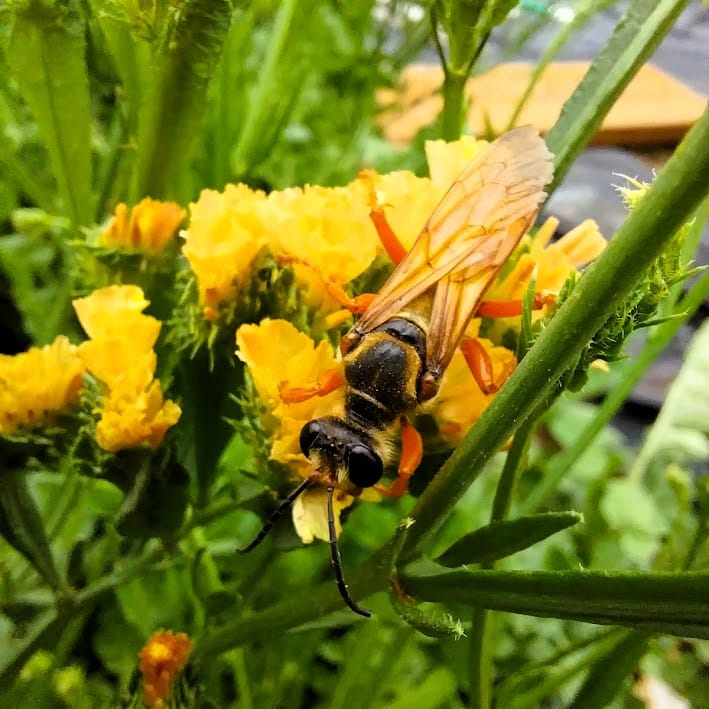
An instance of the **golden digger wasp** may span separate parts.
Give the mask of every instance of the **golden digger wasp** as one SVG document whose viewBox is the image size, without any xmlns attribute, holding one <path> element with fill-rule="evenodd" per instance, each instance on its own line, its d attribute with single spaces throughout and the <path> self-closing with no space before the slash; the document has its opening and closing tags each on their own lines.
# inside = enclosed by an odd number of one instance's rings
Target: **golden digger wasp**
<svg viewBox="0 0 709 709">
<path fill-rule="evenodd" d="M 459 345 L 482 391 L 496 391 L 482 345 L 463 337 L 474 314 L 511 315 L 515 303 L 482 303 L 483 296 L 522 237 L 533 222 L 552 176 L 551 156 L 537 130 L 529 125 L 507 132 L 484 149 L 465 168 L 440 201 L 414 243 L 377 294 L 350 299 L 343 291 L 337 294 L 342 303 L 362 316 L 340 342 L 345 378 L 333 377 L 310 389 L 284 388 L 281 399 L 295 402 L 345 386 L 344 414 L 310 420 L 300 431 L 300 449 L 313 465 L 313 473 L 280 504 L 255 538 L 242 552 L 252 550 L 266 535 L 277 518 L 308 488 L 318 484 L 327 488 L 327 512 L 332 564 L 340 593 L 350 609 L 368 618 L 370 613 L 356 604 L 350 595 L 342 573 L 333 508 L 333 494 L 336 488 L 356 497 L 365 488 L 373 486 L 383 494 L 396 497 L 406 492 L 409 479 L 422 459 L 423 449 L 420 435 L 405 417 L 420 404 L 435 397 L 445 370 Z M 392 438 L 398 433 L 402 437 L 397 479 L 388 487 L 377 485 L 393 456 Z M 397 243 L 380 207 L 373 210 L 371 216 L 383 243 Z"/>
</svg>

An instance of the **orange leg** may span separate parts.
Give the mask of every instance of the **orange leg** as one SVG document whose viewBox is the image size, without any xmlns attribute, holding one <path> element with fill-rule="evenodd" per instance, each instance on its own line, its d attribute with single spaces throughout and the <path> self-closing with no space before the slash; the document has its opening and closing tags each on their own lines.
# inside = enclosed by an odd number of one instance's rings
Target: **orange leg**
<svg viewBox="0 0 709 709">
<path fill-rule="evenodd" d="M 326 281 L 325 284 L 329 295 L 339 302 L 345 308 L 354 314 L 362 314 L 369 306 L 376 294 L 366 293 L 353 297 L 349 296 L 342 287 L 330 281 Z"/>
<path fill-rule="evenodd" d="M 383 208 L 377 207 L 370 212 L 370 217 L 376 229 L 382 244 L 392 261 L 397 265 L 408 253 L 396 236 L 388 223 Z M 345 308 L 354 314 L 361 314 L 365 312 L 377 294 L 366 293 L 353 297 L 349 296 L 342 287 L 327 280 L 325 285 L 329 294 Z"/>
<path fill-rule="evenodd" d="M 377 492 L 388 497 L 399 498 L 407 492 L 410 479 L 422 460 L 423 452 L 423 443 L 419 433 L 406 417 L 401 417 L 401 451 L 397 477 L 390 486 L 374 485 Z"/>
<path fill-rule="evenodd" d="M 381 242 L 387 253 L 394 263 L 398 265 L 403 259 L 406 256 L 407 252 L 393 231 L 387 220 L 383 209 L 380 207 L 370 211 L 370 217 L 378 233 Z"/>
<path fill-rule="evenodd" d="M 365 170 L 360 173 L 359 178 L 368 190 L 369 194 L 370 218 L 379 236 L 381 242 L 387 253 L 394 263 L 398 265 L 406 255 L 407 251 L 396 236 L 386 218 L 380 195 L 378 194 L 375 186 L 376 182 L 376 174 L 369 170 Z"/>
<path fill-rule="evenodd" d="M 314 384 L 310 386 L 300 387 L 291 387 L 287 381 L 280 382 L 278 386 L 279 394 L 282 401 L 287 404 L 300 403 L 309 399 L 315 396 L 324 396 L 340 388 L 345 382 L 344 377 L 341 371 L 337 369 L 333 369 L 325 372 L 321 378 Z"/>
<path fill-rule="evenodd" d="M 495 380 L 492 361 L 489 354 L 480 341 L 476 338 L 466 338 L 461 343 L 460 348 L 471 372 L 481 390 L 485 394 L 490 394 L 495 393 L 499 390 L 499 386 Z"/>
<path fill-rule="evenodd" d="M 522 316 L 523 308 L 522 300 L 514 300 L 512 301 L 486 301 L 482 302 L 476 311 L 476 315 L 480 317 L 488 317 L 492 318 Z M 554 295 L 544 294 L 535 294 L 532 306 L 533 310 L 538 310 L 549 304 L 553 304 L 555 300 Z"/>
</svg>

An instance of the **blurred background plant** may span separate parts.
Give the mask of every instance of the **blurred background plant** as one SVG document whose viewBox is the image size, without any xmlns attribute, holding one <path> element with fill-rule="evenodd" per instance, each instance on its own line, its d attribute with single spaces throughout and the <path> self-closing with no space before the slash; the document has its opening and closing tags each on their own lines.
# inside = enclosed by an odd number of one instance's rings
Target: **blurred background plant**
<svg viewBox="0 0 709 709">
<path fill-rule="evenodd" d="M 276 232 L 289 224 L 279 247 L 236 254 L 244 268 L 237 295 L 211 303 L 198 268 L 208 255 L 193 235 L 208 222 L 218 235 L 231 228 L 236 211 L 240 227 L 259 212 L 261 200 L 293 185 L 348 185 L 360 169 L 426 171 L 425 138 L 458 139 L 465 128 L 467 79 L 485 64 L 488 37 L 498 31 L 510 56 L 543 27 L 556 32 L 531 81 L 594 12 L 613 3 L 487 1 L 381 2 L 13 0 L 0 7 L 0 323 L 4 355 L 0 365 L 0 631 L 0 690 L 7 706 L 109 706 L 155 702 L 169 691 L 174 706 L 491 706 L 635 706 L 658 678 L 699 707 L 708 695 L 709 579 L 707 568 L 709 330 L 700 328 L 659 415 L 638 446 L 608 425 L 642 375 L 709 294 L 707 273 L 688 274 L 705 219 L 709 164 L 709 119 L 704 115 L 651 189 L 631 183 L 623 195 L 634 209 L 597 265 L 564 292 L 565 303 L 541 334 L 528 320 L 516 344 L 519 355 L 532 345 L 539 356 L 526 358 L 452 458 L 442 449 L 427 456 L 408 496 L 395 502 L 356 505 L 348 516 L 341 544 L 354 594 L 365 596 L 376 617 L 365 623 L 340 605 L 324 544 L 304 548 L 287 521 L 251 556 L 237 555 L 275 503 L 260 469 L 269 440 L 249 375 L 233 354 L 236 325 L 278 315 L 321 338 L 324 327 L 298 293 L 298 270 L 278 259 L 305 255 L 288 220 L 261 227 Z M 634 0 L 546 138 L 555 158 L 554 191 L 620 94 L 679 17 L 687 0 Z M 442 115 L 405 147 L 392 148 L 380 135 L 376 89 L 394 86 L 403 67 L 422 55 L 438 56 L 444 71 Z M 580 389 L 591 359 L 621 357 L 620 341 L 639 325 L 637 358 L 596 373 L 582 390 L 559 398 L 562 388 Z M 381 279 L 381 257 L 357 283 L 359 291 Z M 235 199 L 201 191 L 245 183 Z M 50 380 L 63 392 L 59 400 L 36 398 Z M 282 469 L 268 470 L 272 487 L 288 490 Z M 173 236 L 182 223 L 188 225 L 184 254 Z M 416 521 L 408 533 L 397 526 L 408 514 Z M 124 424 L 139 409 L 141 428 Z M 517 431 L 507 455 L 496 451 Z"/>
</svg>

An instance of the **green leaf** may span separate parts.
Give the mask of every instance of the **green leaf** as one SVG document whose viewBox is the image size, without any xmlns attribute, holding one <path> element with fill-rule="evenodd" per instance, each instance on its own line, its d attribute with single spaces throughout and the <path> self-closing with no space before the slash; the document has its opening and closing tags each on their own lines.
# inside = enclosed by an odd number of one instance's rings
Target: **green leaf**
<svg viewBox="0 0 709 709">
<path fill-rule="evenodd" d="M 648 650 L 649 636 L 646 632 L 630 632 L 619 640 L 613 648 L 593 664 L 583 685 L 574 699 L 573 705 L 574 709 L 593 709 L 610 705 L 614 697 L 620 692 L 625 678 L 633 672 L 642 658 Z"/>
<path fill-rule="evenodd" d="M 31 0 L 16 12 L 7 53 L 7 59 L 24 97 L 34 116 L 47 149 L 63 203 L 63 212 L 69 216 L 75 228 L 92 222 L 90 104 L 88 78 L 85 60 L 84 25 L 75 3 L 70 0 L 57 0 L 52 3 Z"/>
<path fill-rule="evenodd" d="M 217 474 L 219 459 L 234 434 L 234 428 L 228 421 L 238 419 L 238 409 L 232 397 L 243 384 L 243 368 L 220 358 L 211 367 L 209 353 L 202 349 L 193 359 L 182 363 L 175 373 L 173 388 L 182 404 L 183 413 L 176 427 L 177 446 L 181 462 L 188 471 L 196 488 L 198 504 L 204 506 L 209 498 L 209 492 Z"/>
<path fill-rule="evenodd" d="M 644 474 L 650 464 L 666 463 L 704 462 L 709 460 L 709 397 L 696 394 L 709 391 L 709 323 L 705 322 L 696 333 L 686 353 L 684 364 L 668 392 L 662 408 L 629 472 L 630 477 L 637 480 Z"/>
<path fill-rule="evenodd" d="M 460 571 L 416 577 L 402 576 L 402 585 L 406 593 L 422 600 L 480 606 L 490 609 L 543 617 L 552 617 L 605 625 L 614 624 L 656 632 L 709 639 L 709 572 L 643 573 L 620 572 L 570 571 L 553 572 L 497 571 Z"/>
<path fill-rule="evenodd" d="M 182 524 L 188 500 L 188 490 L 189 478 L 184 468 L 172 456 L 160 458 L 159 454 L 148 450 L 134 449 L 119 452 L 113 461 L 116 468 L 112 473 L 115 479 L 122 480 L 124 488 L 128 487 L 125 497 L 117 513 L 115 522 L 117 531 L 124 536 L 143 539 L 156 536 L 166 538 L 173 536 Z"/>
<path fill-rule="evenodd" d="M 145 87 L 141 94 L 142 104 L 139 119 L 137 156 L 131 194 L 133 203 L 148 194 L 157 198 L 173 196 L 180 171 L 190 156 L 201 121 L 206 111 L 208 86 L 217 69 L 230 22 L 231 4 L 228 0 L 192 0 L 183 4 L 179 13 L 174 14 L 175 24 L 168 28 L 155 50 L 153 65 L 141 67 Z"/>
<path fill-rule="evenodd" d="M 657 553 L 662 538 L 669 530 L 668 520 L 664 516 L 655 499 L 639 482 L 625 478 L 610 480 L 604 487 L 599 507 L 601 514 L 613 532 L 619 535 L 617 543 L 624 555 L 643 566 L 648 564 L 652 556 Z"/>
<path fill-rule="evenodd" d="M 562 687 L 572 682 L 596 660 L 602 657 L 613 648 L 620 638 L 624 637 L 627 631 L 615 628 L 599 630 L 596 634 L 576 642 L 552 655 L 536 660 L 503 679 L 496 687 L 495 697 L 497 706 L 513 709 L 533 709 L 543 705 L 543 700 L 559 692 Z"/>
<path fill-rule="evenodd" d="M 297 26 L 294 20 L 297 13 L 299 3 L 294 0 L 286 0 L 279 4 L 268 43 L 268 50 L 262 61 L 261 70 L 252 91 L 245 97 L 246 101 L 244 120 L 239 138 L 233 150 L 232 160 L 235 174 L 243 174 L 262 157 L 258 154 L 263 151 L 264 137 L 274 126 L 282 125 L 290 112 L 273 119 L 284 105 L 291 106 L 304 83 L 294 81 L 283 85 L 279 80 L 279 74 L 289 65 L 283 61 L 286 50 L 290 44 L 297 47 L 299 43 L 293 40 Z"/>
<path fill-rule="evenodd" d="M 434 560 L 447 567 L 455 567 L 468 564 L 491 562 L 527 548 L 558 532 L 583 521 L 583 515 L 572 511 L 555 513 L 547 513 L 491 523 L 472 532 L 461 538 Z"/>
<path fill-rule="evenodd" d="M 0 238 L 0 265 L 10 280 L 13 299 L 23 318 L 23 325 L 35 344 L 44 345 L 51 343 L 59 332 L 67 330 L 67 322 L 72 316 L 70 302 L 72 282 L 65 274 L 65 256 L 58 242 L 58 237 L 43 233 L 33 234 L 14 234 Z"/>
<path fill-rule="evenodd" d="M 171 565 L 166 568 L 151 571 L 128 583 L 123 584 L 116 589 L 115 595 L 125 620 L 139 630 L 144 639 L 160 627 L 190 628 L 194 622 L 196 607 L 194 596 L 189 592 L 189 573 L 187 569 Z"/>
<path fill-rule="evenodd" d="M 465 635 L 461 621 L 434 607 L 430 609 L 422 607 L 400 597 L 395 593 L 391 593 L 390 598 L 393 608 L 404 621 L 423 634 L 429 637 L 440 638 L 452 636 L 457 640 Z"/>
<path fill-rule="evenodd" d="M 457 697 L 457 688 L 455 678 L 449 669 L 444 667 L 435 667 L 420 684 L 413 687 L 407 687 L 405 694 L 391 702 L 386 703 L 387 709 L 408 709 L 412 707 L 425 707 L 433 709 L 437 707 L 448 707 L 455 706 L 454 702 Z"/>
<path fill-rule="evenodd" d="M 550 195 L 560 183 L 573 162 L 593 136 L 612 106 L 641 66 L 647 61 L 687 4 L 689 0 L 635 0 L 616 27 L 612 36 L 592 64 L 584 78 L 563 107 L 560 117 L 546 136 L 547 145 L 555 156 L 554 177 L 552 184 L 546 190 Z"/>
<path fill-rule="evenodd" d="M 42 520 L 37 506 L 27 486 L 26 474 L 23 470 L 4 469 L 0 475 L 0 532 L 7 542 L 23 555 L 37 570 L 51 587 L 56 590 L 62 588 L 64 584 L 56 568 Z"/>
<path fill-rule="evenodd" d="M 66 619 L 53 611 L 47 611 L 35 620 L 21 639 L 10 642 L 4 641 L 0 657 L 0 691 L 4 692 L 16 681 L 19 674 L 25 664 L 40 648 L 53 645 L 57 640 L 66 626 Z"/>
</svg>

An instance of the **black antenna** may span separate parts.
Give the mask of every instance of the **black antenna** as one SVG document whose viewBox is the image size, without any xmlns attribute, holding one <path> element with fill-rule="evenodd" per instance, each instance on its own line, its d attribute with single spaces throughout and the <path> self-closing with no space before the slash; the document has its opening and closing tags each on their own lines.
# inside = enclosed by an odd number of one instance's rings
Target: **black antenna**
<svg viewBox="0 0 709 709">
<path fill-rule="evenodd" d="M 341 558 L 337 541 L 333 504 L 333 497 L 334 487 L 327 487 L 328 525 L 331 553 L 331 562 L 336 578 L 338 588 L 341 595 L 347 606 L 355 612 L 367 618 L 371 617 L 371 613 L 357 605 L 351 597 L 343 576 Z"/>
<path fill-rule="evenodd" d="M 249 552 L 257 546 L 266 536 L 280 516 L 291 506 L 298 496 L 304 492 L 309 487 L 313 484 L 313 480 L 309 478 L 303 481 L 299 486 L 292 491 L 270 516 L 252 542 L 245 547 L 239 549 L 240 554 Z"/>
</svg>

